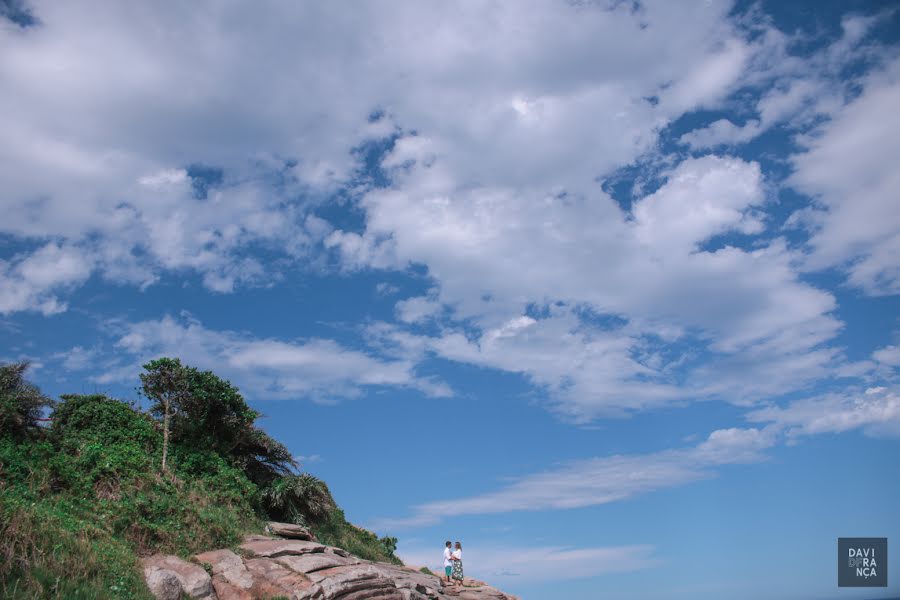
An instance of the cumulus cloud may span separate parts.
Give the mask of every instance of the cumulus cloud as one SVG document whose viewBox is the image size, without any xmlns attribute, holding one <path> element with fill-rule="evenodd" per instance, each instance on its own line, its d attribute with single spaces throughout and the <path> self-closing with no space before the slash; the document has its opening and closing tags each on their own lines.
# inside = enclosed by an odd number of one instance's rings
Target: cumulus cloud
<svg viewBox="0 0 900 600">
<path fill-rule="evenodd" d="M 250 364 L 271 372 L 274 394 L 310 391 L 288 371 L 308 367 L 313 393 L 332 380 L 341 396 L 363 385 L 416 385 L 435 395 L 449 391 L 413 375 L 416 364 L 431 355 L 522 374 L 548 393 L 550 404 L 572 419 L 585 419 L 702 398 L 750 403 L 852 370 L 832 342 L 841 328 L 834 296 L 801 278 L 798 267 L 846 266 L 852 281 L 877 294 L 891 291 L 897 224 L 890 207 L 894 131 L 876 118 L 894 106 L 896 63 L 868 77 L 852 103 L 822 93 L 823 83 L 865 52 L 869 17 L 847 17 L 842 38 L 809 57 L 792 54 L 792 39 L 750 13 L 736 16 L 726 3 L 649 1 L 639 3 L 469 3 L 437 2 L 407 5 L 294 3 L 265 10 L 211 2 L 133 10 L 115 2 L 100 2 L 91 10 L 41 0 L 33 4 L 36 26 L 0 28 L 0 84 L 16 93 L 0 96 L 0 175 L 4 182 L 0 232 L 30 248 L 0 261 L 0 312 L 65 310 L 66 294 L 92 277 L 144 287 L 174 275 L 192 274 L 214 293 L 271 283 L 293 267 L 318 263 L 321 245 L 339 257 L 342 269 L 424 266 L 436 289 L 425 296 L 397 299 L 396 324 L 373 334 L 391 359 L 323 341 L 258 340 L 181 323 L 186 347 L 239 371 Z M 817 197 L 822 209 L 795 221 L 813 230 L 809 257 L 767 228 L 768 184 L 758 163 L 733 156 L 659 157 L 660 130 L 692 111 L 723 108 L 740 89 L 754 89 L 757 129 L 825 114 L 834 116 L 794 159 L 793 185 Z M 653 166 L 631 198 L 613 197 L 599 185 L 635 161 Z M 338 194 L 364 211 L 364 228 L 336 227 L 315 214 Z M 317 352 L 346 366 L 331 379 L 318 375 Z M 388 154 L 367 153 L 367 144 L 381 145 Z"/>
<path fill-rule="evenodd" d="M 56 295 L 80 284 L 89 279 L 93 266 L 93 259 L 83 249 L 70 245 L 61 245 L 54 242 L 50 242 L 31 252 L 25 252 L 15 256 L 9 261 L 0 260 L 0 314 L 7 314 L 18 311 L 29 310 L 39 311 L 45 315 L 55 314 L 66 310 L 67 304 Z"/>
<path fill-rule="evenodd" d="M 806 151 L 793 157 L 795 171 L 789 180 L 796 188 L 815 197 L 820 204 L 821 211 L 806 214 L 803 221 L 811 231 L 810 254 L 805 267 L 812 270 L 835 266 L 845 269 L 850 283 L 870 294 L 896 294 L 900 289 L 900 268 L 896 259 L 900 250 L 900 213 L 896 209 L 896 192 L 900 185 L 900 176 L 894 158 L 900 154 L 900 120 L 884 116 L 892 114 L 900 99 L 900 60 L 895 60 L 883 69 L 869 75 L 863 83 L 862 93 L 811 136 L 803 140 Z"/>
<path fill-rule="evenodd" d="M 369 331 L 386 352 L 397 352 L 422 360 L 427 352 L 444 359 L 522 374 L 538 387 L 549 392 L 556 409 L 572 420 L 583 420 L 599 415 L 612 416 L 635 410 L 651 408 L 684 396 L 684 392 L 666 381 L 660 372 L 643 364 L 630 355 L 631 348 L 638 342 L 622 332 L 585 331 L 570 311 L 559 311 L 556 316 L 537 320 L 527 316 L 515 318 L 494 328 L 488 328 L 480 336 L 470 339 L 464 332 L 448 330 L 436 337 L 404 333 L 395 327 L 380 323 Z"/>
<path fill-rule="evenodd" d="M 900 367 L 900 346 L 892 345 L 877 349 L 872 355 L 873 359 L 880 363 L 893 367 Z"/>
<path fill-rule="evenodd" d="M 399 320 L 408 323 L 414 323 L 423 321 L 439 313 L 442 309 L 441 304 L 433 298 L 420 296 L 398 301 L 395 306 L 395 312 Z"/>
<path fill-rule="evenodd" d="M 397 344 L 445 358 L 520 373 L 550 392 L 553 405 L 575 420 L 642 409 L 678 400 L 720 398 L 740 403 L 802 387 L 842 361 L 838 351 L 821 347 L 838 333 L 842 324 L 831 314 L 837 306 L 832 294 L 800 281 L 795 265 L 800 257 L 779 238 L 749 246 L 739 241 L 764 229 L 759 212 L 766 202 L 765 186 L 758 164 L 731 157 L 707 156 L 683 161 L 667 171 L 662 187 L 635 201 L 628 213 L 602 192 L 590 198 L 564 193 L 531 195 L 503 188 L 456 189 L 455 180 L 440 161 L 406 170 L 395 187 L 366 194 L 367 228 L 363 234 L 334 232 L 343 239 L 331 238 L 349 263 L 389 269 L 424 263 L 438 286 L 426 305 L 433 314 L 436 300 L 448 308 L 441 334 L 414 339 L 382 326 L 378 331 Z M 705 364 L 696 364 L 691 354 L 698 346 L 709 352 Z M 727 234 L 731 243 L 714 243 Z M 409 298 L 412 307 L 424 301 Z"/>
<path fill-rule="evenodd" d="M 69 247 L 90 246 L 94 272 L 111 281 L 146 287 L 172 274 L 196 274 L 210 291 L 222 292 L 273 280 L 280 268 L 247 255 L 260 246 L 290 261 L 304 261 L 315 244 L 331 232 L 310 225 L 307 215 L 339 189 L 358 189 L 362 158 L 353 149 L 400 132 L 420 131 L 421 138 L 406 136 L 395 148 L 395 159 L 428 138 L 432 157 L 441 156 L 461 181 L 500 182 L 535 189 L 587 189 L 596 176 L 627 163 L 654 146 L 660 128 L 686 110 L 716 104 L 737 80 L 752 50 L 730 20 L 725 4 L 645 2 L 636 10 L 625 4 L 534 3 L 524 11 L 519 3 L 430 3 L 400 6 L 297 3 L 261 10 L 211 2 L 178 7 L 146 6 L 136 12 L 116 2 L 98 2 L 89 10 L 55 2 L 34 1 L 34 26 L 0 28 L 0 85 L 16 92 L 0 97 L 0 175 L 4 182 L 2 232 L 25 240 L 52 238 Z M 4 310 L 61 311 L 65 304 L 38 290 L 3 301 Z M 223 175 L 206 198 L 197 198 L 193 164 L 209 165 Z M 353 236 L 336 236 L 346 248 Z"/>
<path fill-rule="evenodd" d="M 841 109 L 844 97 L 850 94 L 853 86 L 858 84 L 858 78 L 847 74 L 847 65 L 864 58 L 878 60 L 884 57 L 884 49 L 864 42 L 867 32 L 886 15 L 876 16 L 847 15 L 843 20 L 841 37 L 808 56 L 798 56 L 791 53 L 792 44 L 808 42 L 808 39 L 793 37 L 772 29 L 765 30 L 760 36 L 759 46 L 739 85 L 758 91 L 752 116 L 740 126 L 727 118 L 719 119 L 710 124 L 683 134 L 679 140 L 696 150 L 712 148 L 722 145 L 736 145 L 749 142 L 777 125 L 782 125 L 794 130 L 810 126 L 814 120 L 829 117 Z"/>
</svg>

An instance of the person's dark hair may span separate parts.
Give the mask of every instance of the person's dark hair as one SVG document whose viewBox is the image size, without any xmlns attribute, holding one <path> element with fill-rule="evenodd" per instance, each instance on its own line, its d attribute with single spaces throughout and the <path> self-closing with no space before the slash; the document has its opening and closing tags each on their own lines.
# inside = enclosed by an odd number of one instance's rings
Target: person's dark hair
<svg viewBox="0 0 900 600">
<path fill-rule="evenodd" d="M 456 543 L 456 547 L 460 549 L 462 548 L 461 544 L 458 540 Z"/>
<path fill-rule="evenodd" d="M 452 545 L 451 541 L 446 541 L 446 546 L 452 546 Z"/>
</svg>

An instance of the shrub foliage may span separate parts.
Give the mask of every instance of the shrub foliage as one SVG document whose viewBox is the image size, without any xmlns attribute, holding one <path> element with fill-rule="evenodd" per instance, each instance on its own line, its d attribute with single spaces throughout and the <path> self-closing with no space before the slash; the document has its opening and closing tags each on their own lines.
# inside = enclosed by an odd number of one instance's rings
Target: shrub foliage
<svg viewBox="0 0 900 600">
<path fill-rule="evenodd" d="M 64 394 L 55 405 L 24 377 L 28 364 L 0 365 L 0 597 L 17 599 L 34 598 L 150 598 L 138 569 L 138 557 L 159 551 L 187 556 L 201 551 L 237 545 L 244 534 L 262 531 L 265 520 L 273 519 L 309 525 L 323 542 L 339 546 L 366 559 L 396 562 L 396 538 L 380 538 L 347 522 L 325 483 L 309 474 L 299 472 L 289 450 L 254 424 L 261 415 L 248 405 L 236 387 L 212 373 L 183 365 L 176 359 L 162 359 L 172 378 L 142 378 L 143 394 L 154 401 L 148 413 L 137 406 L 101 395 Z M 168 467 L 162 469 L 166 401 L 169 406 Z M 51 406 L 51 426 L 38 428 L 38 419 Z M 159 370 L 159 361 L 146 364 L 145 376 Z M 166 380 L 179 389 L 165 389 Z"/>
<path fill-rule="evenodd" d="M 24 379 L 24 374 L 30 365 L 26 362 L 5 365 L 0 365 L 0 436 L 21 439 L 33 434 L 44 409 L 52 404 L 49 398 L 43 395 L 38 388 Z"/>
</svg>

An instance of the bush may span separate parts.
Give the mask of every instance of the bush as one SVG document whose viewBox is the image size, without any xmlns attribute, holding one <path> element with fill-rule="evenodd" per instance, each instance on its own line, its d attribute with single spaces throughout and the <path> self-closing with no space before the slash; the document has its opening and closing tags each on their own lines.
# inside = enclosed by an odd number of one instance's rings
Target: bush
<svg viewBox="0 0 900 600">
<path fill-rule="evenodd" d="M 36 431 L 38 420 L 41 416 L 45 408 L 52 405 L 52 401 L 41 393 L 38 388 L 24 379 L 24 375 L 30 365 L 26 362 L 12 364 L 0 365 L 0 437 L 11 437 L 17 439 L 22 439 L 30 436 Z"/>
<path fill-rule="evenodd" d="M 403 564 L 395 554 L 397 539 L 389 537 L 378 538 L 377 534 L 349 523 L 346 519 L 343 511 L 338 508 L 334 508 L 329 511 L 327 517 L 316 523 L 311 524 L 311 528 L 321 543 L 342 548 L 359 557 L 368 560 L 398 564 Z"/>
<path fill-rule="evenodd" d="M 328 515 L 329 511 L 335 507 L 334 501 L 325 483 L 310 474 L 300 474 L 282 477 L 273 481 L 262 491 L 261 498 L 263 506 L 269 516 L 278 521 L 305 524 L 319 521 Z"/>
<path fill-rule="evenodd" d="M 163 419 L 163 429 L 168 424 L 173 444 L 205 449 L 226 458 L 244 471 L 251 480 L 260 485 L 265 485 L 280 477 L 291 474 L 297 465 L 288 449 L 253 424 L 261 415 L 247 404 L 237 387 L 209 371 L 200 371 L 193 367 L 182 365 L 179 359 L 161 358 L 143 365 L 146 372 L 141 375 L 143 395 L 155 401 L 149 412 Z M 203 466 L 197 461 L 194 468 Z"/>
<path fill-rule="evenodd" d="M 105 495 L 115 495 L 121 484 L 151 473 L 160 444 L 160 436 L 151 419 L 128 404 L 102 395 L 62 395 L 62 401 L 55 407 L 49 438 L 59 451 L 50 461 L 55 490 L 66 488 L 72 491 L 101 498 Z"/>
<path fill-rule="evenodd" d="M 113 535 L 104 522 L 103 515 L 93 502 L 83 502 L 69 495 L 50 493 L 47 459 L 57 455 L 49 442 L 15 443 L 0 440 L 0 570 L 0 597 L 15 599 L 51 598 L 85 600 L 98 598 L 151 599 L 143 583 L 134 552 L 127 542 Z"/>
</svg>

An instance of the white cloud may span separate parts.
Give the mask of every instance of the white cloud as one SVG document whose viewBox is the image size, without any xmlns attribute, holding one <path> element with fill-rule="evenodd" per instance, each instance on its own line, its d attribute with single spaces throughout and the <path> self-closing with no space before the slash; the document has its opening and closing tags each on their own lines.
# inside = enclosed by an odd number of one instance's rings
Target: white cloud
<svg viewBox="0 0 900 600">
<path fill-rule="evenodd" d="M 395 312 L 399 320 L 406 323 L 415 323 L 423 321 L 439 313 L 442 309 L 441 304 L 436 299 L 422 296 L 405 299 L 397 302 L 395 306 Z"/>
<path fill-rule="evenodd" d="M 474 496 L 432 502 L 414 507 L 409 518 L 381 520 L 376 527 L 393 528 L 424 526 L 466 515 L 503 513 L 517 511 L 558 510 L 600 505 L 714 476 L 716 467 L 731 464 L 755 462 L 764 459 L 763 451 L 776 444 L 776 430 L 771 428 L 757 429 L 734 429 L 715 430 L 702 442 L 692 447 L 639 455 L 618 455 L 574 461 L 558 468 L 526 476 L 499 490 Z"/>
<path fill-rule="evenodd" d="M 502 188 L 458 188 L 442 161 L 406 169 L 394 188 L 369 192 L 364 201 L 368 216 L 365 234 L 335 232 L 345 237 L 336 242 L 349 264 L 401 268 L 408 264 L 425 264 L 438 289 L 433 296 L 447 308 L 441 335 L 401 342 L 445 358 L 521 373 L 551 392 L 551 400 L 566 415 L 578 419 L 656 406 L 670 401 L 713 397 L 742 402 L 802 387 L 842 362 L 839 352 L 821 347 L 839 332 L 841 324 L 831 313 L 837 305 L 832 295 L 799 280 L 795 266 L 800 257 L 778 238 L 746 248 L 731 245 L 704 247 L 718 236 L 753 236 L 765 225 L 757 213 L 767 201 L 759 166 L 736 158 L 708 156 L 684 161 L 665 173 L 667 180 L 657 191 L 635 202 L 629 215 L 606 195 L 533 194 Z M 692 366 L 689 347 L 710 350 L 709 369 Z M 688 369 L 679 379 L 677 369 Z"/>
<path fill-rule="evenodd" d="M 877 17 L 849 15 L 842 21 L 843 35 L 837 40 L 807 57 L 794 56 L 790 52 L 792 43 L 808 41 L 787 36 L 772 29 L 766 30 L 760 37 L 757 50 L 741 85 L 762 89 L 754 107 L 755 116 L 739 126 L 728 119 L 720 119 L 706 126 L 684 134 L 679 140 L 695 149 L 712 148 L 721 145 L 734 145 L 748 142 L 777 125 L 783 124 L 792 129 L 808 127 L 815 118 L 829 117 L 843 106 L 843 98 L 857 82 L 857 78 L 847 74 L 846 67 L 853 61 L 865 57 L 881 58 L 883 51 L 872 45 L 863 43 L 866 33 L 884 16 Z"/>
<path fill-rule="evenodd" d="M 431 502 L 412 507 L 410 517 L 382 519 L 375 526 L 384 529 L 427 526 L 468 515 L 505 513 L 519 511 L 562 510 L 605 504 L 715 476 L 722 466 L 765 461 L 767 451 L 784 442 L 794 444 L 804 437 L 830 433 L 841 433 L 860 429 L 869 435 L 900 436 L 900 397 L 890 387 L 878 386 L 860 390 L 851 389 L 794 401 L 784 406 L 771 406 L 750 411 L 745 415 L 748 421 L 761 424 L 756 427 L 718 429 L 691 447 L 664 450 L 647 454 L 617 455 L 577 460 L 549 470 L 520 477 L 501 489 L 472 496 Z"/>
<path fill-rule="evenodd" d="M 655 556 L 655 547 L 648 545 L 639 545 L 579 548 L 554 546 L 480 546 L 467 544 L 464 549 L 466 574 L 484 580 L 503 588 L 503 583 L 528 583 L 558 581 L 649 569 L 661 565 L 661 560 Z M 434 558 L 441 555 L 433 549 L 400 546 L 398 553 L 406 564 L 427 566 L 436 572 L 442 572 L 442 563 Z"/>
<path fill-rule="evenodd" d="M 877 350 L 873 353 L 872 358 L 882 364 L 894 367 L 900 367 L 900 346 L 892 345 Z"/>
<path fill-rule="evenodd" d="M 293 398 L 308 397 L 322 402 L 360 395 L 361 388 L 368 386 L 394 386 L 411 387 L 433 396 L 446 396 L 452 393 L 446 384 L 434 379 L 418 377 L 411 362 L 402 360 L 384 360 L 362 351 L 345 348 L 332 340 L 316 339 L 289 342 L 273 339 L 258 339 L 238 332 L 210 330 L 191 318 L 176 319 L 166 316 L 159 320 L 134 323 L 113 322 L 109 326 L 118 333 L 116 347 L 130 356 L 94 379 L 101 383 L 136 380 L 142 363 L 159 356 L 177 356 L 190 365 L 214 370 L 221 375 L 232 379 L 245 391 L 267 398 Z"/>
<path fill-rule="evenodd" d="M 762 129 L 758 120 L 749 120 L 743 126 L 739 126 L 727 119 L 719 119 L 706 127 L 688 132 L 681 137 L 680 141 L 687 144 L 693 148 L 711 148 L 721 144 L 736 144 L 749 141 L 761 133 Z"/>
<path fill-rule="evenodd" d="M 395 160 L 414 153 L 425 162 L 441 157 L 459 184 L 520 188 L 531 196 L 558 187 L 581 191 L 595 187 L 594 179 L 654 148 L 659 129 L 688 109 L 716 104 L 738 78 L 753 49 L 730 22 L 726 4 L 643 2 L 637 11 L 625 4 L 517 3 L 430 3 L 387 7 L 376 2 L 348 6 L 304 2 L 260 9 L 209 2 L 173 8 L 149 4 L 136 13 L 116 2 L 98 2 L 90 11 L 59 2 L 35 1 L 33 8 L 39 27 L 0 29 L 0 86 L 13 92 L 0 97 L 0 177 L 4 182 L 2 232 L 28 239 L 56 238 L 62 245 L 90 245 L 95 271 L 111 281 L 146 286 L 174 273 L 195 273 L 210 290 L 221 292 L 272 280 L 276 266 L 254 261 L 246 255 L 260 245 L 291 260 L 305 260 L 314 245 L 331 232 L 310 229 L 307 213 L 337 189 L 355 181 L 359 160 L 350 150 L 364 142 L 399 131 L 419 131 L 420 137 L 406 136 L 395 149 Z M 194 162 L 224 169 L 224 181 L 204 200 L 195 198 L 186 166 Z M 4 310 L 62 310 L 64 303 L 38 293 L 4 300 Z M 330 238 L 346 249 L 354 235 L 341 231 Z M 368 119 L 378 109 L 383 117 Z"/>
<path fill-rule="evenodd" d="M 376 285 L 375 291 L 377 295 L 386 297 L 394 295 L 399 293 L 400 289 L 398 286 L 385 282 L 381 282 Z"/>
<path fill-rule="evenodd" d="M 405 334 L 396 328 L 382 324 L 371 329 L 370 333 L 385 346 L 385 351 L 399 351 L 418 360 L 427 352 L 442 358 L 522 374 L 538 387 L 548 391 L 557 410 L 570 419 L 581 420 L 599 415 L 620 415 L 627 411 L 650 408 L 684 396 L 684 392 L 665 382 L 659 372 L 644 365 L 630 356 L 631 349 L 637 342 L 624 333 L 583 330 L 572 313 L 561 311 L 557 316 L 538 320 L 525 316 L 517 317 L 495 328 L 488 328 L 478 338 L 470 339 L 460 331 L 447 331 L 438 338 Z"/>
<path fill-rule="evenodd" d="M 67 351 L 54 354 L 52 358 L 60 360 L 63 368 L 69 371 L 83 371 L 94 367 L 101 358 L 100 350 L 96 348 L 86 348 L 76 345 Z"/>
<path fill-rule="evenodd" d="M 46 315 L 54 314 L 66 310 L 66 304 L 55 295 L 82 283 L 88 279 L 93 269 L 93 259 L 83 249 L 70 245 L 61 245 L 54 242 L 50 242 L 31 252 L 17 255 L 9 262 L 0 260 L 0 315 L 18 311 L 29 310 L 39 311 Z"/>
<path fill-rule="evenodd" d="M 883 387 L 872 387 L 864 390 L 833 393 L 817 397 L 794 401 L 783 407 L 768 407 L 751 412 L 748 416 L 750 421 L 771 423 L 786 429 L 788 435 L 795 438 L 824 433 L 840 433 L 861 428 L 871 434 L 885 434 L 900 435 L 900 398 L 894 390 Z"/>
<path fill-rule="evenodd" d="M 307 261 L 320 243 L 341 253 L 346 268 L 425 266 L 437 291 L 396 304 L 398 320 L 417 324 L 429 317 L 441 330 L 432 336 L 411 336 L 396 328 L 385 335 L 407 352 L 390 362 L 323 341 L 251 340 L 238 334 L 196 329 L 183 342 L 205 359 L 252 363 L 266 357 L 276 391 L 305 388 L 287 372 L 294 367 L 309 369 L 314 390 L 333 377 L 341 395 L 360 385 L 417 385 L 435 395 L 449 390 L 410 374 L 427 353 L 522 374 L 551 395 L 550 403 L 577 420 L 703 397 L 750 403 L 849 370 L 839 350 L 826 346 L 840 329 L 834 296 L 798 278 L 799 252 L 765 234 L 766 184 L 756 163 L 728 156 L 656 158 L 659 131 L 688 111 L 719 107 L 742 85 L 765 90 L 755 107 L 760 128 L 814 114 L 837 114 L 797 162 L 796 185 L 820 196 L 828 211 L 804 222 L 817 224 L 809 267 L 846 263 L 868 289 L 889 290 L 898 224 L 885 207 L 894 183 L 886 162 L 897 152 L 879 136 L 898 137 L 869 114 L 892 114 L 896 66 L 867 79 L 863 94 L 838 115 L 820 85 L 860 52 L 870 19 L 848 17 L 843 38 L 808 60 L 791 55 L 789 37 L 758 21 L 750 37 L 725 3 L 649 1 L 638 6 L 567 3 L 435 3 L 398 5 L 294 3 L 265 11 L 213 2 L 133 11 L 111 1 L 89 12 L 58 2 L 35 2 L 40 27 L 0 30 L 0 84 L 16 93 L 0 96 L 0 176 L 4 180 L 1 232 L 56 248 L 59 279 L 41 274 L 42 251 L 0 262 L 0 312 L 64 310 L 63 295 L 93 274 L 143 287 L 173 274 L 193 273 L 213 292 L 273 281 L 280 267 L 253 254 L 259 246 L 287 261 Z M 639 159 L 666 165 L 661 186 L 626 208 L 601 191 L 598 180 Z M 338 231 L 309 212 L 347 184 L 366 212 L 365 231 Z M 390 187 L 372 190 L 359 180 L 357 145 L 394 134 L 401 136 L 381 165 L 390 174 Z M 187 166 L 195 162 L 223 168 L 223 182 L 198 199 Z M 335 357 L 345 370 L 322 376 L 314 352 Z M 846 181 L 867 181 L 862 201 L 845 202 Z M 848 155 L 854 157 L 819 173 L 817 164 Z M 706 354 L 698 367 L 693 352 Z"/>
<path fill-rule="evenodd" d="M 796 188 L 817 198 L 823 209 L 816 215 L 807 215 L 806 224 L 812 221 L 810 245 L 811 250 L 806 267 L 815 270 L 835 266 L 845 269 L 850 283 L 871 294 L 894 294 L 900 291 L 900 268 L 896 259 L 900 250 L 900 211 L 896 210 L 897 191 L 900 187 L 900 173 L 897 169 L 895 157 L 900 155 L 900 119 L 891 118 L 900 102 L 900 60 L 896 60 L 883 70 L 867 76 L 861 94 L 838 113 L 813 136 L 803 139 L 808 151 L 793 157 L 795 169 L 790 181 Z"/>
<path fill-rule="evenodd" d="M 763 224 L 747 209 L 763 204 L 762 178 L 758 164 L 739 160 L 708 156 L 682 163 L 670 173 L 668 182 L 660 190 L 636 202 L 632 211 L 637 226 L 635 234 L 638 243 L 660 254 L 672 252 L 686 253 L 695 250 L 698 244 L 717 234 L 732 231 L 747 233 L 759 233 L 764 229 Z"/>
<path fill-rule="evenodd" d="M 723 99 L 741 76 L 751 53 L 750 46 L 738 39 L 730 39 L 712 54 L 695 66 L 679 81 L 668 90 L 663 101 L 677 111 L 682 111 L 702 107 L 711 107 Z"/>
</svg>

